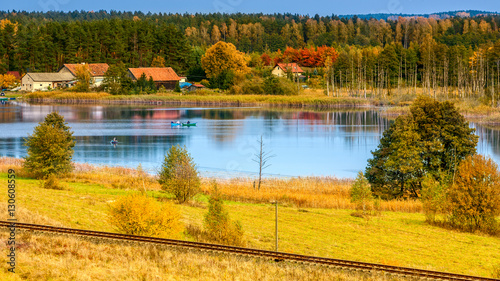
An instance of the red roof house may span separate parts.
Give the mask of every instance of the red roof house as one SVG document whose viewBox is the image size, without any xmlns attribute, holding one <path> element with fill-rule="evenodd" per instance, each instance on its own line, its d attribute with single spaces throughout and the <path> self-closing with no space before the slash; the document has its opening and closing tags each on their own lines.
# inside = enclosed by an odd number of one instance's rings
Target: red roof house
<svg viewBox="0 0 500 281">
<path fill-rule="evenodd" d="M 297 63 L 277 63 L 273 70 L 272 69 L 272 74 L 279 77 L 286 77 L 288 72 L 292 73 L 296 76 L 298 76 L 304 72 Z"/>
<path fill-rule="evenodd" d="M 137 81 L 144 74 L 148 80 L 152 78 L 158 88 L 163 86 L 167 89 L 174 89 L 177 82 L 179 82 L 180 78 L 171 67 L 162 67 L 164 68 L 156 67 L 145 67 L 143 68 L 129 68 L 129 75 L 132 80 Z"/>
</svg>

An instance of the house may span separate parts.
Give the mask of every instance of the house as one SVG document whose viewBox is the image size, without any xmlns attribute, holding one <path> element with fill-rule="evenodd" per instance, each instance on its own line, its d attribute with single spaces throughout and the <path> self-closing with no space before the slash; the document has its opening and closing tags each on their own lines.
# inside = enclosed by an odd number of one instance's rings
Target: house
<svg viewBox="0 0 500 281">
<path fill-rule="evenodd" d="M 8 71 L 7 70 L 6 75 L 11 75 L 15 77 L 17 81 L 20 81 L 21 79 L 20 73 L 17 71 Z"/>
<path fill-rule="evenodd" d="M 294 74 L 294 76 L 299 76 L 304 72 L 297 63 L 277 63 L 275 67 L 273 68 L 272 73 L 274 75 L 278 77 L 287 77 L 287 73 L 290 72 Z"/>
<path fill-rule="evenodd" d="M 164 68 L 156 67 L 145 67 L 143 68 L 128 68 L 129 76 L 133 81 L 137 81 L 144 74 L 148 81 L 151 77 L 154 82 L 157 88 L 164 86 L 165 90 L 166 89 L 174 90 L 176 83 L 180 81 L 180 78 L 171 67 L 162 67 Z"/>
<path fill-rule="evenodd" d="M 90 63 L 92 64 L 88 64 L 89 70 L 94 80 L 92 87 L 99 87 L 104 79 L 105 74 L 109 67 L 110 66 L 106 63 Z M 58 73 L 69 73 L 73 75 L 73 77 L 76 77 L 77 67 L 81 65 L 86 65 L 84 64 L 65 64 L 59 69 Z"/>
<path fill-rule="evenodd" d="M 205 86 L 200 84 L 192 84 L 191 86 L 187 87 L 187 90 L 191 92 L 191 91 L 195 91 L 205 88 Z"/>
<path fill-rule="evenodd" d="M 27 73 L 22 77 L 21 84 L 21 91 L 45 91 L 51 89 L 63 87 L 67 87 L 75 78 L 71 73 Z"/>
</svg>

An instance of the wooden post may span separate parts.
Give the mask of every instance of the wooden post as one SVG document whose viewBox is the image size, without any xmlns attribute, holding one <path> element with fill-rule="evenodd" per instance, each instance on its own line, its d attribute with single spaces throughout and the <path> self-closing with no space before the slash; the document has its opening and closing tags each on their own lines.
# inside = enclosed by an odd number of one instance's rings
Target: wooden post
<svg viewBox="0 0 500 281">
<path fill-rule="evenodd" d="M 276 245 L 275 243 L 276 248 L 275 251 L 278 252 L 278 200 L 276 200 L 275 203 L 275 233 Z"/>
</svg>

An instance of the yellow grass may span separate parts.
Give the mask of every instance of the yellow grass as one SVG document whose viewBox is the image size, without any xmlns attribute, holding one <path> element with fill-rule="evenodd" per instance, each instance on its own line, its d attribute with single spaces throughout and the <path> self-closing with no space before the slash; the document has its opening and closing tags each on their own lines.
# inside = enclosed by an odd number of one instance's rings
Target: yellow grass
<svg viewBox="0 0 500 281">
<path fill-rule="evenodd" d="M 227 200 L 243 202 L 258 203 L 268 203 L 277 200 L 282 204 L 286 204 L 301 208 L 353 209 L 357 208 L 350 200 L 349 192 L 353 181 L 350 179 L 342 179 L 323 177 L 300 177 L 296 178 L 285 179 L 275 178 L 265 179 L 260 190 L 254 188 L 252 179 L 246 179 L 238 178 L 227 180 L 218 180 L 218 188 Z M 415 212 L 422 212 L 422 205 L 420 201 L 410 200 L 393 200 L 389 201 L 380 201 L 380 211 Z M 210 194 L 211 182 L 207 180 L 202 183 L 201 190 L 206 194 Z"/>
<path fill-rule="evenodd" d="M 1 255 L 0 280 L 49 280 L 58 281 L 75 280 L 79 281 L 110 280 L 264 280 L 344 280 L 348 281 L 363 280 L 372 280 L 379 281 L 402 280 L 398 277 L 376 273 L 367 273 L 335 269 L 321 266 L 307 265 L 285 262 L 278 263 L 270 260 L 252 258 L 216 253 L 208 253 L 134 243 L 128 244 L 103 240 L 91 240 L 83 238 L 44 234 L 32 234 L 24 232 L 18 234 L 18 256 L 15 274 L 7 272 L 6 255 Z M 3 230 L 0 234 L 0 241 L 5 241 L 8 236 Z"/>
<path fill-rule="evenodd" d="M 273 178 L 265 179 L 260 190 L 253 188 L 253 179 L 243 178 L 237 178 L 226 180 L 218 180 L 219 189 L 226 199 L 240 202 L 267 203 L 277 200 L 283 204 L 288 204 L 300 208 L 355 209 L 355 205 L 350 201 L 349 193 L 352 183 L 352 179 L 341 179 L 325 177 L 298 177 L 289 179 Z M 72 182 L 99 184 L 109 188 L 128 189 L 151 191 L 160 191 L 161 187 L 155 176 L 146 173 L 140 169 L 117 167 L 98 166 L 87 164 L 74 164 L 75 168 L 73 172 L 63 178 L 65 181 Z M 392 200 L 390 201 L 380 201 L 380 211 L 409 212 L 422 212 L 422 203 L 417 200 Z M 0 172 L 6 172 L 10 168 L 15 168 L 18 175 L 22 174 L 22 160 L 13 158 L 1 157 L 0 162 Z M 201 187 L 202 192 L 210 195 L 211 179 L 203 179 Z"/>
</svg>

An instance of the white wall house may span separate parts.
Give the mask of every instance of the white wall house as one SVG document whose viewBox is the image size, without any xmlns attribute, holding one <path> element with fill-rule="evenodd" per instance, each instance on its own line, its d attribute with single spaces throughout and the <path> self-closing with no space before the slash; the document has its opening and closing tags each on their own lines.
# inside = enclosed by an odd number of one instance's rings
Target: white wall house
<svg viewBox="0 0 500 281">
<path fill-rule="evenodd" d="M 300 75 L 305 72 L 296 64 L 298 63 L 277 63 L 275 67 L 273 68 L 272 73 L 272 74 L 278 77 L 287 77 L 287 73 L 290 72 L 296 76 L 300 76 Z"/>
<path fill-rule="evenodd" d="M 88 68 L 92 77 L 94 81 L 91 87 L 99 87 L 102 83 L 104 79 L 105 74 L 109 67 L 110 66 L 106 63 L 90 63 L 92 64 L 87 64 Z M 75 77 L 76 77 L 77 68 L 82 65 L 86 65 L 86 64 L 82 63 L 84 64 L 65 64 L 59 69 L 58 73 L 69 73 Z"/>
<path fill-rule="evenodd" d="M 34 92 L 35 91 L 44 91 L 56 88 L 65 87 L 74 80 L 74 76 L 68 73 L 27 73 L 22 77 L 21 82 L 21 90 L 24 91 Z"/>
</svg>

